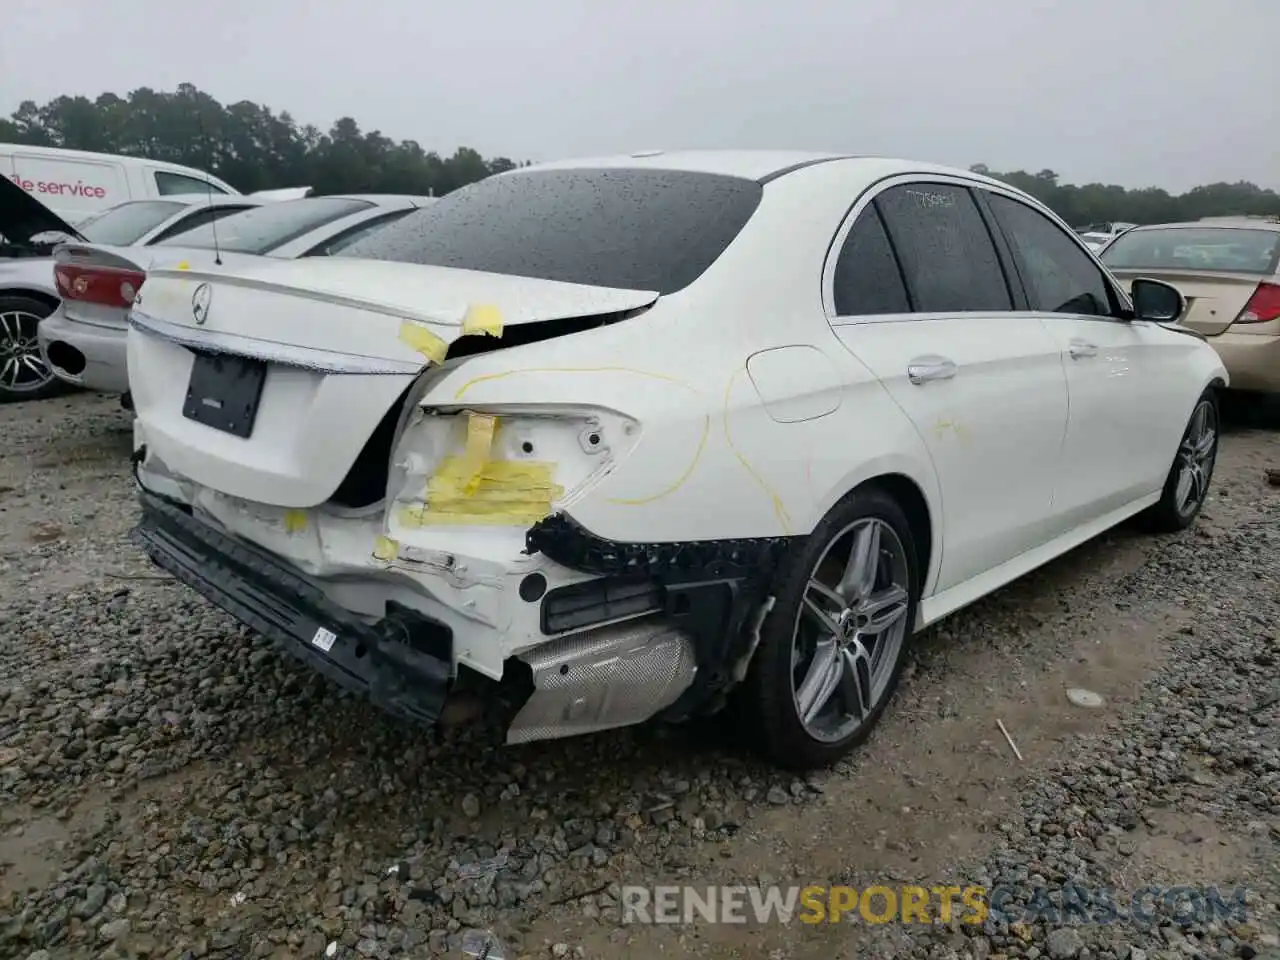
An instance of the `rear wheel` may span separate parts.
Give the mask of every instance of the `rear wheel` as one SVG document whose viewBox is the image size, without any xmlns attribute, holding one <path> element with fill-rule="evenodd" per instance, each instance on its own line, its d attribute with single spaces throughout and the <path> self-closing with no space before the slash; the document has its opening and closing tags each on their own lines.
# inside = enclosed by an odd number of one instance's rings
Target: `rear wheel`
<svg viewBox="0 0 1280 960">
<path fill-rule="evenodd" d="M 880 490 L 870 489 L 850 495 L 836 505 L 805 543 L 786 560 L 775 583 L 775 604 L 762 627 L 760 640 L 742 696 L 741 708 L 752 720 L 760 748 L 777 765 L 800 770 L 831 764 L 865 740 L 880 718 L 897 685 L 905 659 L 905 647 L 914 623 L 919 581 L 917 554 L 906 518 L 894 500 Z"/>
<path fill-rule="evenodd" d="M 66 387 L 54 375 L 40 352 L 37 336 L 38 323 L 53 311 L 46 302 L 19 295 L 0 296 L 0 403 L 49 398 L 63 392 Z"/>
<path fill-rule="evenodd" d="M 1207 496 L 1216 460 L 1220 431 L 1219 403 L 1216 391 L 1209 387 L 1198 399 L 1185 430 L 1165 483 L 1160 500 L 1143 514 L 1144 525 L 1154 532 L 1175 532 L 1188 528 L 1200 512 Z"/>
</svg>

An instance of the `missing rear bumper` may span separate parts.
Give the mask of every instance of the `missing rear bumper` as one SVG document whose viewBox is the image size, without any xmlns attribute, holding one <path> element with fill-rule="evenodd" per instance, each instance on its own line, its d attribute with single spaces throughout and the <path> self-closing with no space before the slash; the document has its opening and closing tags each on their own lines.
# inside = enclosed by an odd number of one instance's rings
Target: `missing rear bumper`
<svg viewBox="0 0 1280 960">
<path fill-rule="evenodd" d="M 566 514 L 557 512 L 536 523 L 526 532 L 526 553 L 540 553 L 569 568 L 597 575 L 606 579 L 547 593 L 542 612 L 544 631 L 564 621 L 579 625 L 597 619 L 658 608 L 664 621 L 692 646 L 694 672 L 691 683 L 678 699 L 663 709 L 662 716 L 679 720 L 697 712 L 713 712 L 723 705 L 725 693 L 740 679 L 745 657 L 749 659 L 758 631 L 757 614 L 765 603 L 774 571 L 798 537 L 782 537 L 658 543 L 627 543 L 609 540 L 587 530 Z"/>
<path fill-rule="evenodd" d="M 415 722 L 433 724 L 439 717 L 451 685 L 452 637 L 450 629 L 396 604 L 388 603 L 386 617 L 370 625 L 328 599 L 322 591 L 268 553 L 225 534 L 157 496 L 141 490 L 142 517 L 131 536 L 154 563 L 245 624 L 276 642 L 290 653 L 345 688 L 366 696 L 387 712 Z"/>
</svg>

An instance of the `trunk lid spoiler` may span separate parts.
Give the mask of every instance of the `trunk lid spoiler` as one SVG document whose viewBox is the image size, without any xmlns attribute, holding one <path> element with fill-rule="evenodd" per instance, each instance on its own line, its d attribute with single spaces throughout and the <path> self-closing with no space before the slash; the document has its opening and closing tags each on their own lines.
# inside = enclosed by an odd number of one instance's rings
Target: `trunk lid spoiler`
<svg viewBox="0 0 1280 960">
<path fill-rule="evenodd" d="M 333 372 L 373 371 L 365 361 L 384 361 L 386 373 L 444 361 L 449 345 L 466 334 L 501 336 L 504 329 L 522 325 L 617 315 L 649 306 L 658 299 L 658 292 L 597 287 L 517 276 L 387 261 L 329 258 L 323 263 L 244 258 L 218 266 L 209 258 L 152 266 L 131 314 L 131 325 L 145 332 L 189 346 Z M 299 312 L 298 301 L 310 301 L 313 308 Z"/>
</svg>

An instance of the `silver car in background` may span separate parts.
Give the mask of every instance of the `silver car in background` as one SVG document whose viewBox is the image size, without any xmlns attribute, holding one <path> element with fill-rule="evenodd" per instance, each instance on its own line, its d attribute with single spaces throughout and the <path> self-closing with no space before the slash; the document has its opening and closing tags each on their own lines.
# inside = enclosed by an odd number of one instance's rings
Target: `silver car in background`
<svg viewBox="0 0 1280 960">
<path fill-rule="evenodd" d="M 40 350 L 37 331 L 41 321 L 57 308 L 61 295 L 56 286 L 53 271 L 53 249 L 58 242 L 70 239 L 80 242 L 118 246 L 149 245 L 163 242 L 193 228 L 279 199 L 273 196 L 211 195 L 173 195 L 160 199 L 127 201 L 92 216 L 73 227 L 31 195 L 7 179 L 0 176 L 0 403 L 50 397 L 65 388 L 54 376 Z"/>
<path fill-rule="evenodd" d="M 119 395 L 128 406 L 128 375 L 126 349 L 128 313 L 151 267 L 159 265 L 233 264 L 246 258 L 267 257 L 282 259 L 331 255 L 366 235 L 427 204 L 435 198 L 399 195 L 356 195 L 352 194 L 278 201 L 197 226 L 143 248 L 76 242 L 63 243 L 55 250 L 54 278 L 61 305 L 39 325 L 39 346 L 45 362 L 58 379 L 78 387 Z"/>
</svg>

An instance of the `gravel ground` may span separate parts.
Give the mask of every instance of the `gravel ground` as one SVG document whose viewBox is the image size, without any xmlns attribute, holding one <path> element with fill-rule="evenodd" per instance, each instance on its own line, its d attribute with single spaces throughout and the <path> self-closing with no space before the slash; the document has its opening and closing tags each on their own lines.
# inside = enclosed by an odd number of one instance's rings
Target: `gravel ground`
<svg viewBox="0 0 1280 960">
<path fill-rule="evenodd" d="M 636 731 L 500 750 L 462 731 L 439 738 L 388 719 L 313 676 L 150 567 L 125 538 L 136 512 L 128 475 L 129 419 L 110 399 L 78 396 L 0 410 L 0 881 L 0 958 L 456 956 L 463 929 L 495 928 L 512 956 L 833 958 L 855 956 L 1117 958 L 1280 955 L 1280 490 L 1265 485 L 1264 469 L 1280 462 L 1276 433 L 1238 427 L 1224 439 L 1212 501 L 1193 532 L 1157 539 L 1119 529 L 968 610 L 921 638 L 899 697 L 870 743 L 848 763 L 801 782 L 755 763 L 716 725 Z M 1208 884 L 1250 890 L 1245 919 L 1157 915 L 1155 922 L 1075 926 L 1030 918 L 982 925 L 621 925 L 618 884 L 894 883 L 1007 885 L 1021 896 L 1068 881 L 1132 892 L 1149 885 Z M 1064 691 L 1077 685 L 1103 694 L 1100 709 L 1072 706 Z M 996 728 L 1001 720 L 1018 746 L 1020 761 Z"/>
</svg>

